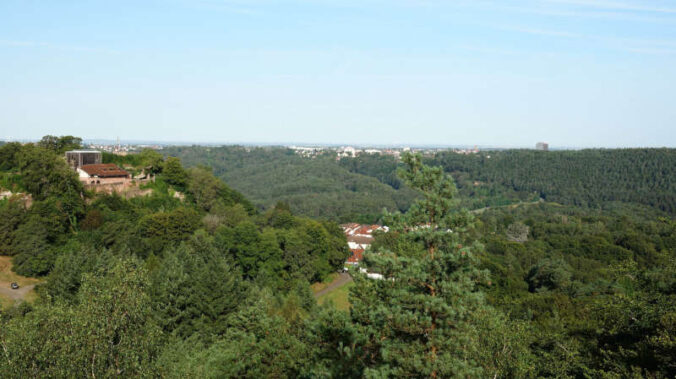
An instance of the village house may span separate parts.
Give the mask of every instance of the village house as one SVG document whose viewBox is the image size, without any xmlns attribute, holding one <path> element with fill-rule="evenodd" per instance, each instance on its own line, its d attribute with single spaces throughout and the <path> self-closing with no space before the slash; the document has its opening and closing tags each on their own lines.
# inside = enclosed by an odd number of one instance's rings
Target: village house
<svg viewBox="0 0 676 379">
<path fill-rule="evenodd" d="M 386 226 L 374 225 L 364 225 L 356 223 L 349 223 L 347 224 L 342 224 L 341 227 L 345 233 L 351 254 L 346 263 L 348 265 L 357 265 L 363 258 L 363 254 L 367 248 L 369 248 L 374 239 L 373 232 L 378 231 L 388 232 L 390 229 Z"/>
</svg>

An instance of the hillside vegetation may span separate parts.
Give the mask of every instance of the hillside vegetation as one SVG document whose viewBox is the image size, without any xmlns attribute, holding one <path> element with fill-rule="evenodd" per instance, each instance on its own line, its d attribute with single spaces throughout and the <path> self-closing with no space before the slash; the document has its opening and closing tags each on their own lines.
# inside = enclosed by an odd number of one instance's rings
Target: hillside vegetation
<svg viewBox="0 0 676 379">
<path fill-rule="evenodd" d="M 294 213 L 311 217 L 318 217 L 343 222 L 355 220 L 369 222 L 377 220 L 384 209 L 391 211 L 405 211 L 416 196 L 414 192 L 403 186 L 392 186 L 373 177 L 354 170 L 350 170 L 335 161 L 335 155 L 328 154 L 311 159 L 298 156 L 291 150 L 283 148 L 206 147 L 172 147 L 165 150 L 165 154 L 179 157 L 188 166 L 207 166 L 213 168 L 214 174 L 245 195 L 262 208 L 269 208 L 279 201 L 287 202 Z M 390 169 L 388 175 L 396 177 L 396 173 Z"/>
<path fill-rule="evenodd" d="M 417 196 L 406 211 L 380 214 L 391 231 L 379 234 L 361 264 L 368 272 L 382 274 L 383 280 L 373 280 L 356 268 L 349 273 L 353 281 L 315 300 L 311 287 L 319 292 L 341 267 L 349 254 L 345 237 L 335 222 L 296 216 L 284 201 L 262 209 L 200 165 L 185 169 L 180 159 L 148 150 L 129 157 L 106 155 L 105 160 L 156 174 L 156 181 L 144 185 L 150 194 L 133 198 L 84 191 L 74 171 L 66 166 L 62 150 L 78 144 L 72 137 L 49 137 L 34 145 L 5 144 L 0 148 L 2 183 L 31 194 L 32 204 L 17 196 L 0 201 L 0 251 L 12 259 L 14 273 L 40 277 L 34 300 L 0 311 L 0 378 L 51 377 L 272 378 L 455 377 L 526 378 L 673 378 L 676 374 L 676 221 L 657 206 L 645 206 L 626 193 L 624 198 L 601 200 L 601 206 L 566 204 L 585 195 L 560 192 L 561 202 L 540 201 L 524 202 L 530 194 L 485 177 L 485 184 L 476 185 L 471 177 L 454 170 L 462 185 L 460 191 L 444 168 L 427 166 L 420 155 L 404 155 L 401 164 L 374 155 L 357 161 L 287 158 L 293 172 L 310 164 L 367 179 L 393 190 L 415 189 Z M 637 188 L 660 181 L 629 175 L 622 189 Z M 506 203 L 520 202 L 519 206 L 487 207 L 481 212 L 470 212 L 461 205 Z M 264 149 L 253 155 L 262 161 L 245 165 L 252 173 L 266 161 Z M 388 199 L 388 192 L 369 192 L 370 197 Z M 468 195 L 476 186 L 495 190 Z M 320 171 L 306 170 L 309 183 Z M 396 180 L 389 173 L 399 167 Z M 289 153 L 279 149 L 270 156 Z M 208 148 L 188 152 L 209 153 Z"/>
<path fill-rule="evenodd" d="M 449 152 L 440 153 L 427 161 L 431 164 L 439 165 L 455 176 L 459 186 L 468 196 L 481 195 L 499 196 L 506 199 L 525 198 L 534 194 L 548 201 L 593 208 L 603 207 L 613 202 L 636 203 L 646 205 L 676 215 L 676 149 L 618 149 L 608 150 L 590 149 L 578 151 L 550 151 L 514 150 L 487 152 L 475 155 L 462 155 Z"/>
<path fill-rule="evenodd" d="M 445 152 L 438 153 L 425 159 L 428 164 L 441 166 L 454 176 L 461 195 L 460 204 L 470 209 L 537 201 L 541 198 L 549 202 L 593 208 L 609 208 L 618 203 L 634 203 L 646 205 L 671 214 L 676 213 L 676 149 L 591 149 L 578 151 L 556 151 L 544 152 L 529 150 L 490 151 L 467 155 Z M 322 217 L 340 221 L 377 221 L 382 209 L 406 211 L 416 195 L 397 176 L 396 168 L 401 165 L 394 157 L 375 154 L 335 160 L 335 155 L 329 154 L 312 159 L 303 158 L 284 148 L 204 147 L 172 147 L 164 153 L 178 156 L 189 166 L 205 165 L 214 168 L 214 173 L 250 198 L 258 206 L 266 208 L 281 200 L 289 203 L 295 212 L 312 217 Z"/>
</svg>

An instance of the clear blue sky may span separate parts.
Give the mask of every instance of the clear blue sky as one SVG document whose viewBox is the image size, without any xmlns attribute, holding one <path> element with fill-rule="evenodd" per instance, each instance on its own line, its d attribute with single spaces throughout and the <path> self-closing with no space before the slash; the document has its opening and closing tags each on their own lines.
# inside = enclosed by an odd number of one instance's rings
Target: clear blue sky
<svg viewBox="0 0 676 379">
<path fill-rule="evenodd" d="M 545 140 L 553 146 L 676 146 L 676 1 L 640 0 L 445 0 L 303 0 L 289 1 L 255 0 L 72 1 L 2 0 L 0 4 L 0 139 L 37 138 L 45 134 L 72 134 L 84 137 L 210 142 L 412 144 L 531 146 Z"/>
</svg>

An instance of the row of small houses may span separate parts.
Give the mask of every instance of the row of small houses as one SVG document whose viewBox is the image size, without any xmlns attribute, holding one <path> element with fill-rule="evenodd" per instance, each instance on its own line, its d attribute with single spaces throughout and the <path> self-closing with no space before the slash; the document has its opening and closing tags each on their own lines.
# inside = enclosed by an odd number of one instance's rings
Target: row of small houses
<svg viewBox="0 0 676 379">
<path fill-rule="evenodd" d="M 342 224 L 341 227 L 345 233 L 351 254 L 346 263 L 348 265 L 357 265 L 363 258 L 363 254 L 367 248 L 369 248 L 374 239 L 373 233 L 379 231 L 388 232 L 389 230 L 388 226 L 372 225 L 364 225 L 356 223 L 349 223 L 347 224 Z"/>
</svg>

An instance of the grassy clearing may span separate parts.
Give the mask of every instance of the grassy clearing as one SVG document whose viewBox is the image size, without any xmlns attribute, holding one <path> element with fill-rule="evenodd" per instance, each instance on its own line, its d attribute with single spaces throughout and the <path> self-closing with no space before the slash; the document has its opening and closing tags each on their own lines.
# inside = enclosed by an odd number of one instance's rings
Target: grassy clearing
<svg viewBox="0 0 676 379">
<path fill-rule="evenodd" d="M 11 270 L 12 266 L 11 257 L 7 256 L 0 256 L 0 282 L 17 282 L 20 286 L 24 286 L 36 284 L 40 283 L 39 279 L 21 276 L 15 273 Z"/>
<path fill-rule="evenodd" d="M 349 293 L 349 289 L 354 285 L 354 282 L 349 282 L 344 285 L 318 298 L 317 300 L 320 305 L 330 302 L 334 305 L 337 309 L 345 311 L 349 311 L 350 305 L 348 297 Z"/>
<path fill-rule="evenodd" d="M 333 282 L 339 278 L 339 274 L 337 273 L 332 273 L 322 282 L 311 284 L 311 288 L 314 294 L 315 294 L 325 289 Z"/>
<path fill-rule="evenodd" d="M 15 281 L 22 288 L 38 284 L 42 281 L 37 279 L 18 275 L 11 270 L 12 266 L 11 257 L 5 256 L 0 256 L 0 306 L 4 309 L 11 308 L 17 300 L 14 296 L 21 292 L 12 292 L 20 290 L 10 290 L 10 284 Z M 33 288 L 22 296 L 22 301 L 32 302 L 38 297 Z"/>
</svg>

